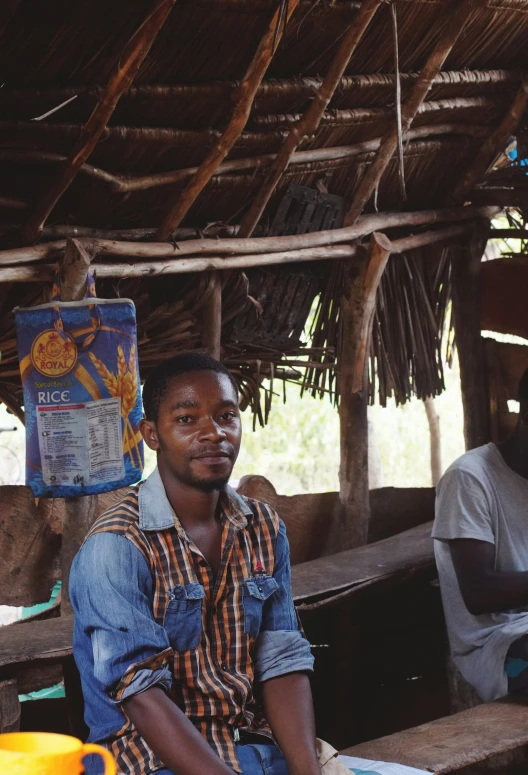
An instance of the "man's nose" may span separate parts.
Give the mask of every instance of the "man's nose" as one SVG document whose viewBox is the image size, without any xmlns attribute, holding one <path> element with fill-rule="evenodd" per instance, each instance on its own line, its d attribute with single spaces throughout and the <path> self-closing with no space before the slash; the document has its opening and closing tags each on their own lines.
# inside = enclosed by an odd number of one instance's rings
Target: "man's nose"
<svg viewBox="0 0 528 775">
<path fill-rule="evenodd" d="M 207 439 L 218 443 L 227 437 L 225 431 L 213 418 L 210 418 L 204 422 L 201 428 L 200 439 Z"/>
</svg>

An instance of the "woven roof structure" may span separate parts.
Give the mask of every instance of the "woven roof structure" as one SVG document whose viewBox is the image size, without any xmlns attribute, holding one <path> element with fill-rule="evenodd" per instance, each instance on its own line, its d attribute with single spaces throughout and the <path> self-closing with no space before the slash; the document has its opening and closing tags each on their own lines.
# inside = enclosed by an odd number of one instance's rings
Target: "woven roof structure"
<svg viewBox="0 0 528 775">
<path fill-rule="evenodd" d="M 0 11 L 0 396 L 16 404 L 20 396 L 12 306 L 42 302 L 51 265 L 62 253 L 66 238 L 80 238 L 95 262 L 99 296 L 128 296 L 136 300 L 142 373 L 168 354 L 202 347 L 202 313 L 211 292 L 214 266 L 192 264 L 202 257 L 245 255 L 242 244 L 231 251 L 227 240 L 254 238 L 246 254 L 258 254 L 254 242 L 273 234 L 273 219 L 290 186 L 304 186 L 345 200 L 345 226 L 361 225 L 372 212 L 389 238 L 403 240 L 431 229 L 434 219 L 452 228 L 451 217 L 383 221 L 384 214 L 464 209 L 458 234 L 400 250 L 391 257 L 379 291 L 371 356 L 371 394 L 399 399 L 441 393 L 443 382 L 440 347 L 449 298 L 450 258 L 465 245 L 472 221 L 468 208 L 502 204 L 472 193 L 524 125 L 526 98 L 524 73 L 528 67 L 528 0 L 353 1 L 341 0 L 81 0 L 7 0 Z M 263 377 L 300 378 L 306 389 L 336 391 L 335 354 L 340 340 L 339 303 L 346 263 L 337 256 L 232 265 L 222 275 L 222 357 L 245 386 L 246 400 L 265 419 L 272 391 L 261 405 Z M 188 269 L 149 270 L 149 262 L 161 259 L 176 263 L 189 255 Z M 301 339 L 315 303 L 317 308 L 309 342 Z M 386 139 L 393 129 L 399 137 L 395 150 Z M 362 234 L 338 244 L 361 243 Z"/>
</svg>

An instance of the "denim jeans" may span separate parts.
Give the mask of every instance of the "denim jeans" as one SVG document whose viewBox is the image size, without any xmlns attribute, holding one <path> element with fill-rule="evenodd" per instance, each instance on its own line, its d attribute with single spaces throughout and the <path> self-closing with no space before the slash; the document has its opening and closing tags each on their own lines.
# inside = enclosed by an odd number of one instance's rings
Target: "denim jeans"
<svg viewBox="0 0 528 775">
<path fill-rule="evenodd" d="M 272 744 L 246 744 L 246 745 L 236 745 L 237 754 L 244 775 L 288 775 L 288 769 L 282 753 L 276 745 Z M 173 773 L 167 769 L 157 771 L 154 775 L 173 775 Z"/>
</svg>

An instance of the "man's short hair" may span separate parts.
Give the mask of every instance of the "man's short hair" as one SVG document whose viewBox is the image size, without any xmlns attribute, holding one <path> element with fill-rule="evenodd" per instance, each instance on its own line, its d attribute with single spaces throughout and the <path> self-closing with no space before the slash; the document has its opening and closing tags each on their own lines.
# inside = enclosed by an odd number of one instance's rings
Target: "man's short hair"
<svg viewBox="0 0 528 775">
<path fill-rule="evenodd" d="M 227 368 L 217 360 L 206 354 L 189 352 L 180 354 L 166 360 L 157 365 L 150 373 L 145 381 L 143 389 L 143 406 L 146 419 L 157 422 L 160 406 L 168 390 L 169 385 L 172 380 L 185 374 L 200 371 L 209 371 L 227 376 L 232 384 L 236 396 L 238 397 L 238 386 L 234 378 Z"/>
<path fill-rule="evenodd" d="M 518 397 L 521 407 L 528 407 L 528 369 L 526 369 L 522 376 L 519 384 L 518 393 Z"/>
</svg>

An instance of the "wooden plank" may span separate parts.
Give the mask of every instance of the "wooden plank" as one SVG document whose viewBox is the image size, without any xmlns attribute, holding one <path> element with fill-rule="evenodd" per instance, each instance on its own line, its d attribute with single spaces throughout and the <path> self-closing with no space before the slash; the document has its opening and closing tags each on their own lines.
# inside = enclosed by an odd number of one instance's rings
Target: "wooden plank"
<svg viewBox="0 0 528 775">
<path fill-rule="evenodd" d="M 432 523 L 426 523 L 380 542 L 360 547 L 298 565 L 292 568 L 292 588 L 295 604 L 300 604 L 313 598 L 327 598 L 367 583 L 389 578 L 403 571 L 426 567 L 434 563 L 433 541 L 431 537 Z"/>
<path fill-rule="evenodd" d="M 0 671 L 5 672 L 5 668 L 13 669 L 14 667 L 30 663 L 35 664 L 58 662 L 72 655 L 73 617 L 64 617 L 64 616 L 42 622 L 22 623 L 3 627 L 0 631 Z"/>
<path fill-rule="evenodd" d="M 480 294 L 480 325 L 482 329 L 507 334 L 513 334 L 526 338 L 528 337 L 528 307 L 525 290 L 528 285 L 528 262 L 525 257 L 505 258 L 483 262 L 481 269 Z"/>
<path fill-rule="evenodd" d="M 375 740 L 360 744 L 342 751 L 343 754 L 372 760 L 391 761 L 429 771 L 437 774 L 450 773 L 500 754 L 528 745 L 528 697 L 510 697 L 494 703 L 480 705 L 460 713 Z"/>
</svg>

